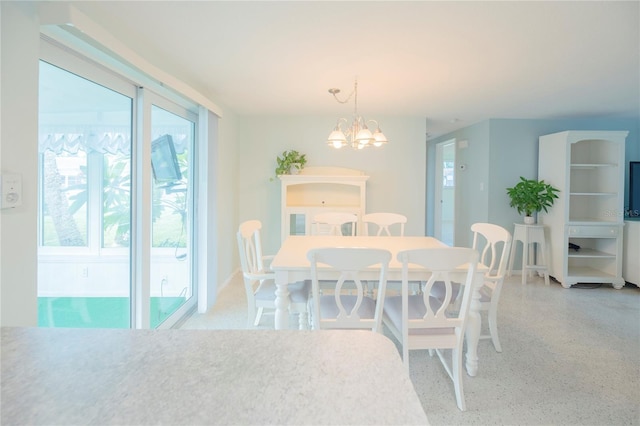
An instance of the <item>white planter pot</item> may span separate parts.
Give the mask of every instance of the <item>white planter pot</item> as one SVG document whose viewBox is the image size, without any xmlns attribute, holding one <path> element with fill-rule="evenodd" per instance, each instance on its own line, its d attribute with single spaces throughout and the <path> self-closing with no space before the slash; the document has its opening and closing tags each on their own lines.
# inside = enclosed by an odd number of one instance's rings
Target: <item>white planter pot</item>
<svg viewBox="0 0 640 426">
<path fill-rule="evenodd" d="M 298 163 L 293 163 L 290 165 L 289 172 L 292 175 L 296 175 L 300 172 L 301 168 L 301 165 Z"/>
<path fill-rule="evenodd" d="M 532 225 L 536 223 L 536 221 L 534 217 L 532 216 L 525 216 L 524 219 L 524 223 L 528 225 Z"/>
</svg>

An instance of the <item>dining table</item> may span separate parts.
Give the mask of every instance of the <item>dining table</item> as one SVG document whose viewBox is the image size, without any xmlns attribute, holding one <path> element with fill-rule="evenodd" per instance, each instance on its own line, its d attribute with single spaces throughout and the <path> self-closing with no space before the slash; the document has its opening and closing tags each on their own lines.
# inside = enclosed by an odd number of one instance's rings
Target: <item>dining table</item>
<svg viewBox="0 0 640 426">
<path fill-rule="evenodd" d="M 289 330 L 289 297 L 288 284 L 311 279 L 310 264 L 306 254 L 310 249 L 329 247 L 356 247 L 385 249 L 391 252 L 392 257 L 388 268 L 387 281 L 402 281 L 402 263 L 396 258 L 399 252 L 412 249 L 450 247 L 435 237 L 423 236 L 345 236 L 323 235 L 293 235 L 286 238 L 271 262 L 270 268 L 275 274 L 276 294 L 275 307 L 275 330 Z M 480 299 L 481 295 L 479 291 L 483 284 L 486 270 L 480 263 L 473 278 L 473 288 L 472 297 L 465 336 L 467 347 L 465 359 L 465 366 L 467 373 L 471 376 L 476 376 L 478 369 L 478 360 L 477 349 L 481 331 Z M 409 265 L 408 281 L 418 281 L 424 278 L 424 270 L 416 265 Z M 377 272 L 374 267 L 369 271 L 372 280 L 376 279 Z M 324 278 L 331 279 L 330 275 Z"/>
</svg>

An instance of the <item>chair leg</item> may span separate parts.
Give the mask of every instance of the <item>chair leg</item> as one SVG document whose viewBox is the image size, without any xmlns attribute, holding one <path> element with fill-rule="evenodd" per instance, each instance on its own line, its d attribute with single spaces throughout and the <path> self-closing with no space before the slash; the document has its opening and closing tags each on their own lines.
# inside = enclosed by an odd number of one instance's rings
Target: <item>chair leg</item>
<svg viewBox="0 0 640 426">
<path fill-rule="evenodd" d="M 247 322 L 247 329 L 251 329 L 254 325 L 254 321 L 256 316 L 256 310 L 255 305 L 251 304 L 248 305 Z"/>
<path fill-rule="evenodd" d="M 259 307 L 261 308 L 258 308 L 257 314 L 255 317 L 254 326 L 258 326 L 260 322 L 262 314 L 263 314 L 263 307 Z"/>
<path fill-rule="evenodd" d="M 501 345 L 499 339 L 497 325 L 497 307 L 492 306 L 488 313 L 488 320 L 491 338 L 494 347 L 497 352 L 502 352 Z"/>
<path fill-rule="evenodd" d="M 457 406 L 461 411 L 465 411 L 466 407 L 463 390 L 463 383 L 461 374 L 462 368 L 462 351 L 459 349 L 452 349 L 452 365 L 453 379 L 456 398 Z"/>
</svg>

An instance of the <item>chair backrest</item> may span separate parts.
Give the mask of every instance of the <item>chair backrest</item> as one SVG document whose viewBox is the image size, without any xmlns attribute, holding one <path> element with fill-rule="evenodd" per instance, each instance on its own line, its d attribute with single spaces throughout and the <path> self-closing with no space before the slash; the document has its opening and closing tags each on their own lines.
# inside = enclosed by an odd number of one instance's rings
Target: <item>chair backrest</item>
<svg viewBox="0 0 640 426">
<path fill-rule="evenodd" d="M 479 260 L 488 270 L 485 277 L 494 280 L 503 279 L 505 275 L 511 249 L 512 239 L 511 233 L 505 229 L 497 225 L 489 223 L 476 223 L 471 226 L 471 229 L 474 234 L 472 248 L 481 253 Z"/>
<path fill-rule="evenodd" d="M 338 248 L 333 247 L 312 249 L 307 254 L 311 267 L 313 304 L 313 324 L 315 329 L 328 328 L 359 329 L 370 329 L 375 332 L 381 332 L 382 314 L 386 289 L 386 277 L 391 254 L 388 250 L 371 248 Z M 366 295 L 366 285 L 373 284 L 370 273 L 372 268 L 378 268 L 376 279 L 378 285 L 377 290 L 377 297 L 375 301 Z M 332 294 L 320 295 L 319 281 L 328 278 L 333 279 L 338 275 Z M 362 277 L 363 271 L 369 269 L 369 274 L 366 279 Z M 325 311 L 325 316 L 320 312 Z"/>
<path fill-rule="evenodd" d="M 262 226 L 260 220 L 249 220 L 240 224 L 237 234 L 237 239 L 239 251 L 241 267 L 245 278 L 255 275 L 264 274 L 263 254 L 261 244 L 260 231 Z"/>
<path fill-rule="evenodd" d="M 313 217 L 313 228 L 312 232 L 316 235 L 322 234 L 337 235 L 344 235 L 342 230 L 344 225 L 350 224 L 350 235 L 355 237 L 358 218 L 359 217 L 355 214 L 343 212 L 325 212 L 317 214 Z"/>
<path fill-rule="evenodd" d="M 462 339 L 471 300 L 473 279 L 477 266 L 479 256 L 476 250 L 468 248 L 456 247 L 445 247 L 443 248 L 430 248 L 406 250 L 398 253 L 397 258 L 402 264 L 402 308 L 403 342 L 408 342 L 409 334 L 420 334 L 419 329 L 446 329 L 455 328 L 457 337 Z M 409 282 L 408 273 L 410 263 L 424 268 L 427 275 L 425 289 L 421 296 L 426 312 L 422 318 L 409 318 Z M 452 301 L 455 296 L 452 285 L 453 281 L 463 285 L 463 292 L 462 301 L 458 308 L 453 309 Z M 431 289 L 436 282 L 444 283 L 445 294 L 442 300 L 430 297 Z"/>
<path fill-rule="evenodd" d="M 389 227 L 393 225 L 398 225 L 399 231 L 399 236 L 404 236 L 404 228 L 407 221 L 406 216 L 400 214 L 380 212 L 381 213 L 371 213 L 363 216 L 363 222 L 365 226 L 365 235 L 371 235 L 368 225 L 373 224 L 377 225 L 377 231 L 376 236 L 391 236 L 392 234 Z"/>
</svg>

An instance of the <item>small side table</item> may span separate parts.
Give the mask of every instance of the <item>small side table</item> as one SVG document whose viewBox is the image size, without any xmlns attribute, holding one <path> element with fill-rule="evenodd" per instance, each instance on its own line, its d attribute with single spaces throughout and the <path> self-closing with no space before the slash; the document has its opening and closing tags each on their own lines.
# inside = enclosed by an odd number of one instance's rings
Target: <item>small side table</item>
<svg viewBox="0 0 640 426">
<path fill-rule="evenodd" d="M 522 269 L 522 285 L 525 285 L 527 278 L 531 272 L 536 271 L 544 275 L 545 285 L 550 285 L 547 261 L 548 260 L 546 244 L 545 225 L 531 225 L 516 223 L 513 238 L 509 262 L 508 275 L 511 276 L 518 241 L 523 242 Z M 537 254 L 535 249 L 530 250 L 531 244 L 536 244 Z"/>
</svg>

